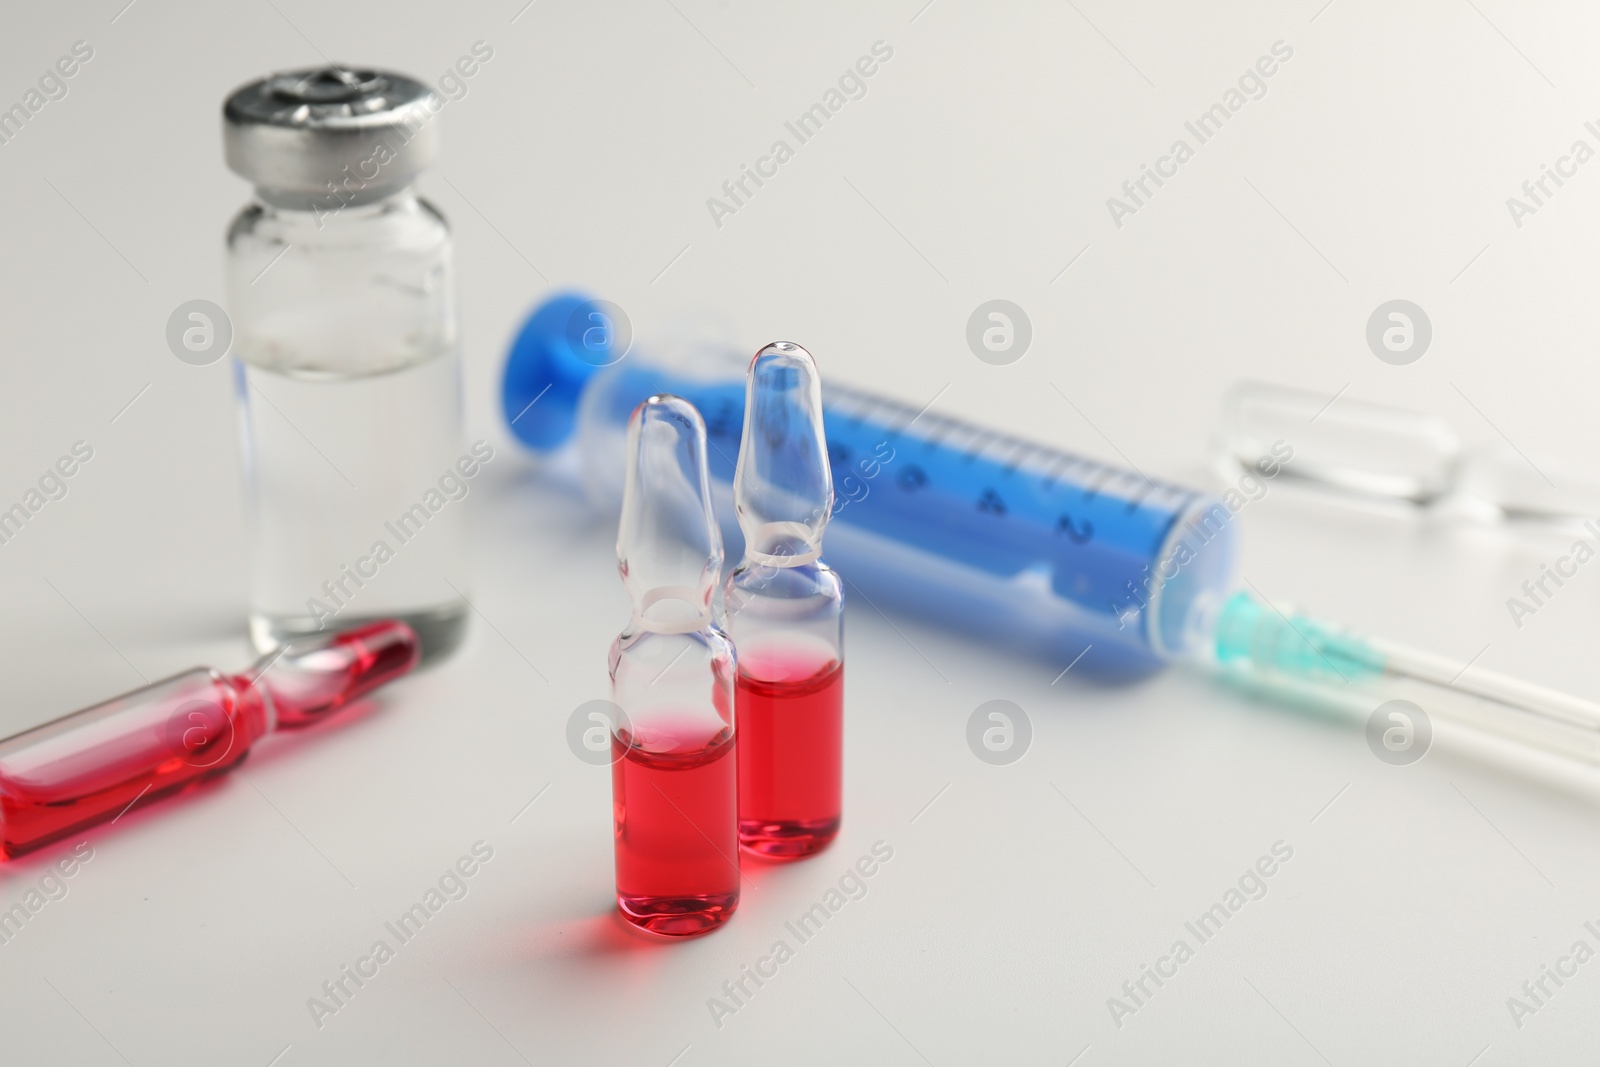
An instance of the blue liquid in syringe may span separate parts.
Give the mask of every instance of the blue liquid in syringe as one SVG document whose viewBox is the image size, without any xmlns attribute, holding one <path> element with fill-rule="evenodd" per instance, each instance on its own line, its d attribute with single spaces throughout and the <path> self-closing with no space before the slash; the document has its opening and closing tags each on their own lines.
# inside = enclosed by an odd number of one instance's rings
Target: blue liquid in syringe
<svg viewBox="0 0 1600 1067">
<path fill-rule="evenodd" d="M 1049 631 L 1051 654 L 1062 657 L 1092 645 L 1108 671 L 1171 658 L 1186 650 L 1194 615 L 1225 594 L 1232 553 L 1232 529 L 1226 508 L 1200 492 L 825 381 L 824 418 L 836 499 L 823 554 L 875 604 L 887 599 L 922 616 L 994 632 L 1001 640 L 1030 622 Z M 708 430 L 710 473 L 719 481 L 731 483 L 742 431 L 745 384 L 741 377 L 707 380 L 654 365 L 636 353 L 585 381 L 571 384 L 579 417 L 621 427 L 637 402 L 658 391 L 684 396 L 702 412 Z M 549 377 L 514 373 L 538 316 L 525 329 L 507 372 L 506 411 L 512 419 Z M 548 436 L 529 443 L 549 448 Z"/>
</svg>

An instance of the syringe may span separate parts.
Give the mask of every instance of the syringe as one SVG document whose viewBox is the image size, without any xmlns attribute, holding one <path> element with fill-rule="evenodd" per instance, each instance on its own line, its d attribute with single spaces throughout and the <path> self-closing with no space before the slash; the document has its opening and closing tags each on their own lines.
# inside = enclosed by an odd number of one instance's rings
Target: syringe
<svg viewBox="0 0 1600 1067">
<path fill-rule="evenodd" d="M 1277 696 L 1368 715 L 1386 700 L 1411 698 L 1429 714 L 1492 736 L 1600 764 L 1600 705 L 1273 607 L 1246 593 L 1229 594 L 1233 531 L 1226 505 L 1209 496 L 861 392 L 825 384 L 822 395 L 837 507 L 828 535 L 828 558 L 869 605 L 894 603 L 925 617 L 1107 674 L 1131 673 L 1180 659 Z M 614 353 L 606 306 L 570 294 L 543 303 L 523 326 L 506 366 L 503 400 L 512 430 L 529 446 L 575 462 L 591 499 L 612 509 L 619 505 L 627 418 L 635 403 L 660 390 L 687 397 L 706 415 L 712 479 L 725 491 L 717 501 L 727 540 L 739 543 L 729 494 L 744 416 L 743 355 L 702 348 L 697 366 L 669 366 L 638 352 Z"/>
<path fill-rule="evenodd" d="M 1227 591 L 1233 553 L 1232 513 L 1220 501 L 1199 492 L 851 388 L 824 384 L 824 420 L 836 497 L 827 555 L 868 605 L 898 608 L 1104 675 L 1143 672 L 1186 653 L 1202 639 L 1194 621 L 1215 616 Z M 539 452 L 570 452 L 591 499 L 611 510 L 619 507 L 628 417 L 636 405 L 654 393 L 673 393 L 692 402 L 705 416 L 719 517 L 731 547 L 741 543 L 729 494 L 743 425 L 745 354 L 705 349 L 693 353 L 693 365 L 670 365 L 639 351 L 615 352 L 613 322 L 605 304 L 566 294 L 538 306 L 516 339 L 505 369 L 503 400 L 507 421 L 519 439 Z"/>
</svg>

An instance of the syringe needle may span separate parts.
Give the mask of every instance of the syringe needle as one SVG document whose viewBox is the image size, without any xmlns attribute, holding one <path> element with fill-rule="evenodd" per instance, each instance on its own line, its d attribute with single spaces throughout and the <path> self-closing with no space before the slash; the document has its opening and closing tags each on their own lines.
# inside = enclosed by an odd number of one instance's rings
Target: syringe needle
<svg viewBox="0 0 1600 1067">
<path fill-rule="evenodd" d="M 1426 713 L 1504 739 L 1600 764 L 1600 704 L 1469 664 L 1464 668 L 1451 659 L 1298 614 L 1285 614 L 1242 591 L 1228 600 L 1214 622 L 1213 664 L 1226 676 L 1282 691 L 1323 698 L 1344 708 L 1356 707 L 1372 699 L 1414 698 Z"/>
<path fill-rule="evenodd" d="M 1459 668 L 1446 658 L 1381 639 L 1372 639 L 1371 644 L 1383 656 L 1386 673 L 1412 678 L 1437 687 L 1446 692 L 1462 693 L 1516 710 L 1587 730 L 1600 731 L 1600 705 L 1553 689 L 1485 669 Z"/>
</svg>

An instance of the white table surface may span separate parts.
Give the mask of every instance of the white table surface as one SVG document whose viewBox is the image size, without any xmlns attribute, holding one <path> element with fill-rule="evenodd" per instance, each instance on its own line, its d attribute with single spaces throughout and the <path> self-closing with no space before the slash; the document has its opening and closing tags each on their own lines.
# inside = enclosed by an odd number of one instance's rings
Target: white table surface
<svg viewBox="0 0 1600 1067">
<path fill-rule="evenodd" d="M 504 347 L 528 306 L 555 287 L 582 286 L 627 307 L 643 343 L 690 307 L 722 315 L 742 348 L 785 336 L 809 345 L 829 377 L 915 400 L 946 390 L 937 408 L 1214 488 L 1204 455 L 1222 392 L 1244 376 L 1437 412 L 1470 438 L 1585 467 L 1596 456 L 1598 163 L 1587 164 L 1519 228 L 1505 202 L 1600 119 L 1592 8 L 1499 1 L 1118 6 L 1101 0 L 998 6 L 951 0 L 771 7 L 683 0 L 592 6 L 552 0 L 439 4 L 92 0 L 9 5 L 0 17 L 0 104 L 8 105 L 80 38 L 95 56 L 0 154 L 0 500 L 10 504 L 76 439 L 91 441 L 96 457 L 0 554 L 2 728 L 15 731 L 186 666 L 245 664 L 243 522 L 228 364 L 183 365 L 162 340 L 167 314 L 188 298 L 221 299 L 221 236 L 248 189 L 222 165 L 218 108 L 229 89 L 270 69 L 336 59 L 436 76 L 481 39 L 495 54 L 444 113 L 445 158 L 422 185 L 457 229 L 470 433 L 500 450 L 470 498 L 472 634 L 456 658 L 387 692 L 369 715 L 265 743 L 231 779 L 83 834 L 94 856 L 0 953 L 0 1060 L 8 1064 L 698 1064 L 1581 1063 L 1600 1050 L 1600 963 L 1588 963 L 1517 1026 L 1506 1001 L 1600 922 L 1594 778 L 1471 758 L 1440 746 L 1409 768 L 1375 760 L 1358 725 L 1280 711 L 1178 670 L 1130 688 L 1102 689 L 908 617 L 849 611 L 845 830 L 829 852 L 801 865 L 754 866 L 736 919 L 711 937 L 665 945 L 630 935 L 613 916 L 607 771 L 575 760 L 562 739 L 568 712 L 605 692 L 604 652 L 626 615 L 605 520 L 546 487 L 507 435 L 495 397 Z M 1562 547 L 1511 531 L 1330 507 L 1278 486 L 1241 516 L 1242 574 L 1269 595 L 1437 652 L 1599 699 L 1600 574 L 1588 567 L 1519 630 L 1504 601 Z M 463 900 L 451 903 L 320 1029 L 306 1003 L 478 840 L 494 848 Z M 716 227 L 704 203 L 880 39 L 894 57 L 745 207 Z M 1115 226 L 1105 202 L 1281 39 L 1294 56 L 1136 215 Z M 1119 1027 L 1107 1004 L 1277 841 L 1294 850 L 1254 900 Z M 880 839 L 894 858 L 738 1012 L 716 1024 L 707 1005 Z M 1380 363 L 1363 340 L 1367 316 L 1393 297 L 1420 303 L 1435 327 L 1431 350 L 1409 367 Z M 971 309 L 998 296 L 1027 309 L 1034 347 L 1011 367 L 982 364 L 963 341 Z M 1037 736 L 1020 763 L 992 768 L 965 747 L 967 715 L 1000 697 L 1027 709 Z M 21 901 L 66 847 L 0 869 L 0 908 Z"/>
</svg>

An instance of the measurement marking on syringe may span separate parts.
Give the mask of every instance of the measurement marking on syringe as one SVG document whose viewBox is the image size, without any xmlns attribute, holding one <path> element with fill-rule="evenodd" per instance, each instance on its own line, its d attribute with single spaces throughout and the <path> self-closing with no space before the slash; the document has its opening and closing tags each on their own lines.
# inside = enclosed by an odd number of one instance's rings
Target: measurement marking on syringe
<svg viewBox="0 0 1600 1067">
<path fill-rule="evenodd" d="M 947 382 L 932 399 L 919 410 L 912 417 L 905 425 L 902 429 L 909 429 L 910 425 L 919 420 L 944 394 L 951 386 L 954 382 Z"/>
<path fill-rule="evenodd" d="M 1111 468 L 1101 466 L 1096 476 L 1096 480 L 1092 480 L 1089 484 L 1085 486 L 1083 497 L 1085 503 L 1092 502 L 1104 487 L 1104 483 L 1115 473 Z"/>
<path fill-rule="evenodd" d="M 925 451 L 933 451 L 939 443 L 956 425 L 953 421 L 940 418 L 936 418 L 932 424 L 935 429 L 923 439 Z"/>
<path fill-rule="evenodd" d="M 888 419 L 882 420 L 880 424 L 888 427 L 885 436 L 885 440 L 896 441 L 905 434 L 914 420 L 905 418 L 906 412 L 902 410 L 896 413 L 898 417 L 892 420 Z M 857 423 L 864 429 L 871 425 L 868 419 L 864 415 Z"/>
<path fill-rule="evenodd" d="M 1079 525 L 1075 523 L 1071 515 L 1063 513 L 1059 518 L 1055 527 L 1057 534 L 1065 534 L 1072 543 L 1080 546 L 1088 543 L 1094 537 L 1094 527 L 1092 522 L 1086 520 Z"/>
<path fill-rule="evenodd" d="M 982 432 L 971 427 L 957 424 L 945 439 L 943 446 L 945 451 L 959 455 L 964 453 L 974 440 L 980 437 Z"/>
<path fill-rule="evenodd" d="M 1126 493 L 1128 487 L 1141 488 L 1147 491 L 1156 484 L 1149 479 L 1124 471 L 1118 471 L 1115 476 L 1116 484 L 1116 490 L 1120 495 Z"/>
<path fill-rule="evenodd" d="M 1034 449 L 1033 445 L 1026 441 L 1017 441 L 1016 446 L 1003 467 L 1004 475 L 1008 477 L 1014 474 L 1022 464 L 1022 457 Z"/>
<path fill-rule="evenodd" d="M 1069 454 L 1062 454 L 1058 460 L 1056 469 L 1052 470 L 1044 484 L 1047 490 L 1053 489 L 1056 482 L 1072 468 L 1083 461 L 1079 457 Z"/>
<path fill-rule="evenodd" d="M 1029 478 L 1041 478 L 1059 458 L 1051 449 L 1033 443 L 1030 453 L 1018 464 L 1018 469 L 1024 472 Z"/>
</svg>

